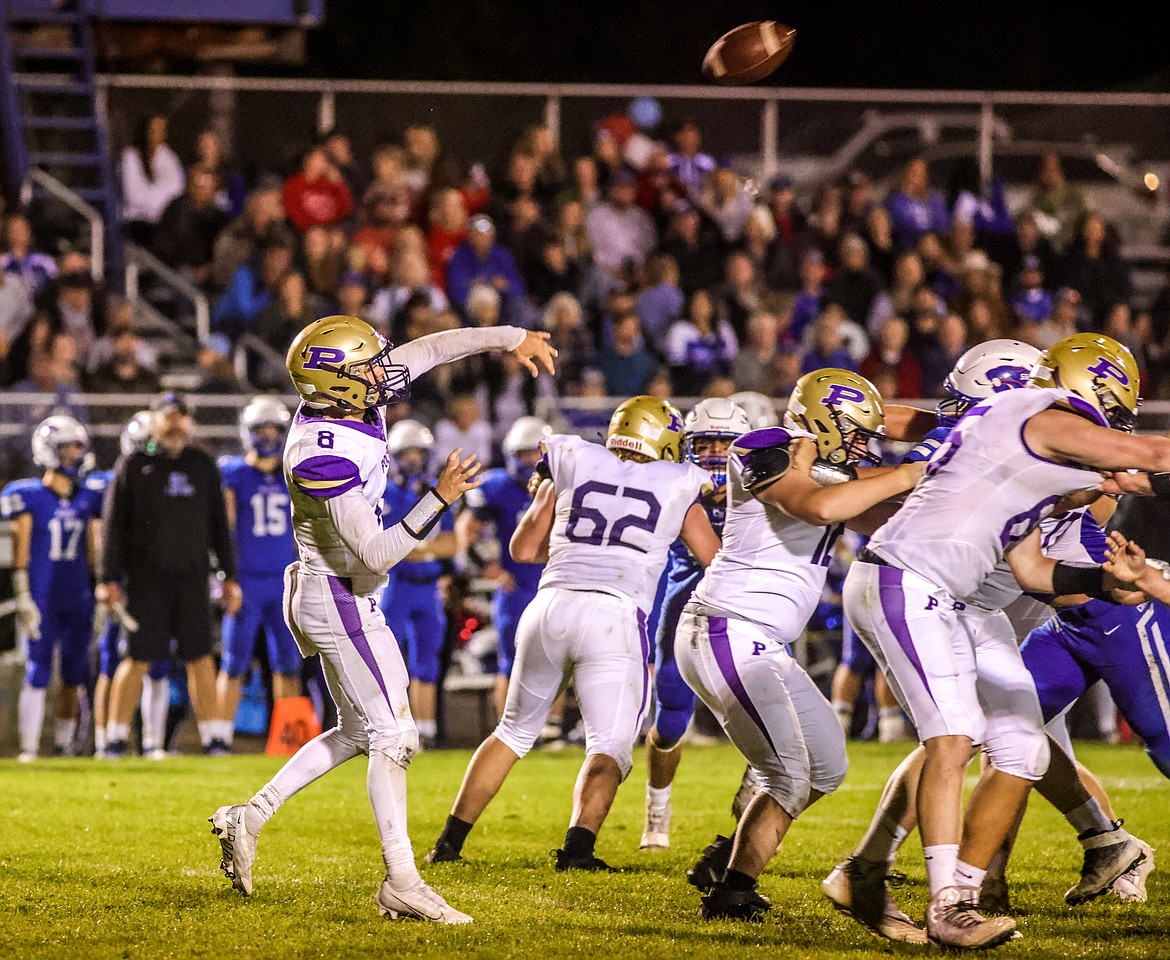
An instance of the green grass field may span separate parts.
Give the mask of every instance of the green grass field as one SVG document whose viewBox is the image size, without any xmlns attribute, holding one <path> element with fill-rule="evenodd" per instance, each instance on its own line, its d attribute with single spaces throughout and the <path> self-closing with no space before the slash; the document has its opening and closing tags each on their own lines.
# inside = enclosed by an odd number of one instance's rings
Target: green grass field
<svg viewBox="0 0 1170 960">
<path fill-rule="evenodd" d="M 464 848 L 466 863 L 422 867 L 428 882 L 477 922 L 461 929 L 381 920 L 372 903 L 382 873 L 377 841 L 364 791 L 364 763 L 357 759 L 288 802 L 262 834 L 252 899 L 239 899 L 218 869 L 219 848 L 205 820 L 218 805 L 250 797 L 280 762 L 263 756 L 101 764 L 88 760 L 43 761 L 31 768 L 0 761 L 0 794 L 5 804 L 0 860 L 4 906 L 0 929 L 0 957 L 122 958 L 201 957 L 599 957 L 619 951 L 626 957 L 778 956 L 785 958 L 868 958 L 928 950 L 884 943 L 835 913 L 819 893 L 819 880 L 862 834 L 882 785 L 905 748 L 852 744 L 852 768 L 843 788 L 799 820 L 760 885 L 775 907 L 762 925 L 697 920 L 698 893 L 685 882 L 685 870 L 714 834 L 731 830 L 729 803 L 743 766 L 732 747 L 695 747 L 685 754 L 675 790 L 673 848 L 653 854 L 639 853 L 644 774 L 642 761 L 622 790 L 597 847 L 600 855 L 625 872 L 612 876 L 555 874 L 548 851 L 561 844 L 580 752 L 534 753 L 519 766 Z M 1066 824 L 1038 797 L 1031 806 L 1010 875 L 1024 939 L 999 949 L 1012 958 L 1170 958 L 1170 885 L 1161 871 L 1152 874 L 1149 904 L 1122 904 L 1111 896 L 1073 911 L 1060 898 L 1079 870 L 1080 850 Z M 1133 831 L 1170 855 L 1170 787 L 1138 749 L 1083 746 L 1081 756 L 1101 777 Z M 439 832 L 469 755 L 455 750 L 419 756 L 410 772 L 410 832 L 420 859 Z M 910 880 L 897 894 L 910 915 L 920 917 L 927 898 L 919 844 L 913 838 L 899 859 Z"/>
</svg>

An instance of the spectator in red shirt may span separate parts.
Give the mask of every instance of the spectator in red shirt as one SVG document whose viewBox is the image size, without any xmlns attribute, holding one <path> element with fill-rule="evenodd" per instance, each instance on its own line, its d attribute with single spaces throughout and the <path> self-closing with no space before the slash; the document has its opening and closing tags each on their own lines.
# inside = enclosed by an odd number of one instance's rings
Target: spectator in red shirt
<svg viewBox="0 0 1170 960">
<path fill-rule="evenodd" d="M 337 226 L 347 217 L 353 208 L 352 196 L 337 170 L 332 166 L 323 148 L 316 144 L 305 153 L 300 171 L 285 181 L 283 189 L 284 206 L 289 219 L 301 233 L 313 225 Z"/>
<path fill-rule="evenodd" d="M 913 398 L 922 396 L 923 377 L 921 365 L 908 351 L 909 328 L 907 323 L 901 316 L 894 316 L 887 320 L 878 331 L 873 347 L 861 363 L 860 372 L 863 376 L 870 377 L 883 366 L 891 368 L 896 372 L 898 385 L 895 395 L 900 398 Z"/>
<path fill-rule="evenodd" d="M 430 227 L 426 236 L 426 240 L 434 287 L 446 289 L 446 266 L 454 251 L 467 237 L 468 227 L 468 213 L 462 193 L 455 189 L 447 189 L 436 193 L 429 214 Z"/>
</svg>

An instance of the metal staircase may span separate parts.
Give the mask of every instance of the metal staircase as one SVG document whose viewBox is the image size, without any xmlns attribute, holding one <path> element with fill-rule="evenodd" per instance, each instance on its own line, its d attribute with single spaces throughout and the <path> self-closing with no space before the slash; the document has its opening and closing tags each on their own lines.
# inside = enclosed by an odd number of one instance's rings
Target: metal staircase
<svg viewBox="0 0 1170 960">
<path fill-rule="evenodd" d="M 107 274 L 118 268 L 120 248 L 117 227 L 117 193 L 105 129 L 97 110 L 93 32 L 94 0 L 0 0 L 0 99 L 9 182 L 13 191 L 21 188 L 31 170 L 42 169 L 99 212 L 105 223 Z"/>
</svg>

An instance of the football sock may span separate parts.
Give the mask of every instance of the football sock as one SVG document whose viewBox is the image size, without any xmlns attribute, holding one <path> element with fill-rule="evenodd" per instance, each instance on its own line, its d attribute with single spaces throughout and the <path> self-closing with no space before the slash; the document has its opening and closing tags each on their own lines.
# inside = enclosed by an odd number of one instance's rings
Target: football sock
<svg viewBox="0 0 1170 960">
<path fill-rule="evenodd" d="M 367 789 L 380 838 L 387 877 L 393 886 L 403 888 L 418 882 L 419 875 L 407 831 L 406 769 L 380 750 L 371 749 L 367 772 Z"/>
<path fill-rule="evenodd" d="M 275 813 L 284 802 L 279 790 L 270 782 L 248 802 L 258 811 L 262 823 L 266 823 Z"/>
<path fill-rule="evenodd" d="M 842 730 L 848 736 L 852 727 L 853 705 L 847 701 L 836 699 L 832 701 L 832 706 Z"/>
<path fill-rule="evenodd" d="M 563 850 L 566 857 L 573 859 L 585 859 L 593 857 L 597 835 L 585 828 L 577 826 L 572 826 L 567 829 Z"/>
<path fill-rule="evenodd" d="M 648 807 L 654 809 L 661 809 L 665 807 L 669 804 L 672 791 L 672 784 L 662 788 L 655 788 L 647 785 L 646 795 Z"/>
<path fill-rule="evenodd" d="M 106 728 L 106 737 L 107 745 L 118 743 L 125 743 L 129 740 L 130 725 L 113 721 L 108 721 Z"/>
<path fill-rule="evenodd" d="M 751 891 L 756 885 L 756 879 L 742 872 L 729 867 L 725 872 L 722 882 L 728 890 L 737 891 Z"/>
<path fill-rule="evenodd" d="M 94 732 L 95 748 L 95 752 L 100 754 L 106 748 L 106 731 L 104 726 L 95 724 Z"/>
<path fill-rule="evenodd" d="M 197 728 L 201 743 L 204 747 L 208 747 L 215 735 L 215 721 L 198 721 Z M 144 734 L 144 750 L 145 748 L 145 732 Z"/>
<path fill-rule="evenodd" d="M 426 720 L 422 719 L 416 719 L 415 723 L 420 738 L 433 739 L 437 736 L 437 721 L 433 719 Z"/>
<path fill-rule="evenodd" d="M 266 795 L 273 801 L 273 813 L 280 804 L 331 770 L 361 753 L 361 747 L 338 728 L 334 728 L 317 736 L 302 746 L 293 757 L 287 761 L 257 796 Z M 267 794 L 269 786 L 273 789 L 273 794 Z"/>
<path fill-rule="evenodd" d="M 46 689 L 34 687 L 26 683 L 21 690 L 18 703 L 18 718 L 20 752 L 34 755 L 38 753 L 45 712 Z"/>
<path fill-rule="evenodd" d="M 1090 797 L 1084 804 L 1068 812 L 1065 816 L 1069 823 L 1076 829 L 1079 838 L 1086 834 L 1091 835 L 1109 831 L 1114 829 L 1114 823 L 1107 818 L 1095 798 Z"/>
<path fill-rule="evenodd" d="M 165 743 L 166 717 L 169 701 L 170 686 L 168 678 L 154 679 L 148 676 L 144 681 L 140 706 L 142 715 L 142 748 L 144 752 L 163 748 Z"/>
<path fill-rule="evenodd" d="M 933 896 L 943 889 L 955 885 L 955 869 L 958 858 L 959 843 L 924 846 L 923 851 L 927 869 L 930 892 Z"/>
<path fill-rule="evenodd" d="M 467 837 L 474 825 L 452 815 L 449 815 L 435 846 L 444 843 L 450 845 L 457 853 L 461 851 Z"/>
<path fill-rule="evenodd" d="M 62 752 L 67 752 L 72 748 L 78 726 L 78 721 L 75 717 L 66 719 L 56 719 L 54 735 L 55 746 Z"/>
<path fill-rule="evenodd" d="M 954 875 L 954 883 L 959 886 L 980 887 L 988 870 L 975 867 L 961 860 L 957 860 Z"/>
<path fill-rule="evenodd" d="M 906 728 L 901 709 L 896 706 L 880 708 L 879 712 L 878 729 L 880 742 L 895 742 L 906 737 Z"/>
</svg>

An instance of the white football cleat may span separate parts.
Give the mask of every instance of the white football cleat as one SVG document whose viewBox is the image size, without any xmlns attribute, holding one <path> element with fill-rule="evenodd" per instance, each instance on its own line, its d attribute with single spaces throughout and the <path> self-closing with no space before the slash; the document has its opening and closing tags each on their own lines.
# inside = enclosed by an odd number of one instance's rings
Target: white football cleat
<svg viewBox="0 0 1170 960">
<path fill-rule="evenodd" d="M 979 887 L 951 886 L 942 889 L 931 898 L 926 915 L 926 931 L 930 941 L 941 946 L 965 949 L 985 949 L 1016 939 L 1016 923 L 1011 918 L 1002 916 L 987 918 L 978 912 Z"/>
<path fill-rule="evenodd" d="M 250 896 L 253 888 L 252 869 L 256 858 L 258 837 L 260 831 L 259 816 L 255 811 L 249 811 L 250 804 L 238 804 L 219 808 L 208 821 L 212 823 L 212 833 L 219 837 L 222 853 L 221 868 L 232 882 L 232 886 L 244 896 Z"/>
<path fill-rule="evenodd" d="M 406 918 L 449 924 L 465 924 L 473 922 L 472 918 L 452 907 L 420 878 L 414 885 L 404 889 L 395 888 L 388 877 L 381 886 L 375 899 L 379 914 L 393 919 Z"/>
<path fill-rule="evenodd" d="M 38 753 L 25 751 L 18 754 L 18 762 L 25 764 L 35 762 L 38 758 Z"/>
<path fill-rule="evenodd" d="M 1135 836 L 1134 841 L 1142 848 L 1146 858 L 1140 862 L 1116 880 L 1112 886 L 1113 890 L 1122 901 L 1131 902 L 1146 902 L 1148 898 L 1146 886 L 1146 878 L 1155 869 L 1154 852 L 1153 848 Z"/>
<path fill-rule="evenodd" d="M 149 750 L 144 753 L 144 759 L 155 761 L 162 761 L 168 759 L 169 756 L 165 749 L 160 747 L 156 747 Z"/>
<path fill-rule="evenodd" d="M 640 844 L 640 849 L 668 849 L 670 845 L 670 828 L 672 813 L 672 807 L 668 802 L 665 806 L 659 807 L 647 806 L 646 811 L 644 830 Z"/>
</svg>

